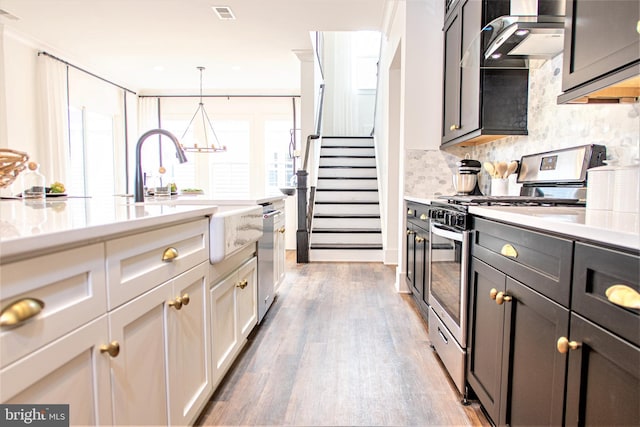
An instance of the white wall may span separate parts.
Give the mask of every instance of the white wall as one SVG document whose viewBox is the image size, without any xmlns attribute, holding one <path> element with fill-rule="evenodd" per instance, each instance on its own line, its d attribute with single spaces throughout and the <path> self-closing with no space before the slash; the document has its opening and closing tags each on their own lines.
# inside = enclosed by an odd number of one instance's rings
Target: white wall
<svg viewBox="0 0 640 427">
<path fill-rule="evenodd" d="M 376 123 L 376 141 L 379 160 L 383 226 L 384 260 L 385 264 L 396 264 L 398 274 L 396 289 L 406 291 L 403 268 L 404 260 L 404 210 L 403 199 L 405 150 L 410 149 L 439 150 L 442 97 L 442 29 L 444 13 L 444 2 L 421 0 L 407 2 L 397 1 L 388 3 L 380 63 L 380 79 Z"/>
</svg>

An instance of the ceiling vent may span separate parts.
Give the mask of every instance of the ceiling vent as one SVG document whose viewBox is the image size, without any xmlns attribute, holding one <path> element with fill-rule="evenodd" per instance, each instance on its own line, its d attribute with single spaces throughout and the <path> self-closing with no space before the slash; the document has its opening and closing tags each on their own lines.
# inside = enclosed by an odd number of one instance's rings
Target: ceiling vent
<svg viewBox="0 0 640 427">
<path fill-rule="evenodd" d="M 236 19 L 231 9 L 227 6 L 212 6 L 212 8 L 215 12 L 220 20 L 234 20 Z"/>
<path fill-rule="evenodd" d="M 19 18 L 18 17 L 3 9 L 0 9 L 0 17 L 3 17 L 12 20 L 19 20 Z"/>
</svg>

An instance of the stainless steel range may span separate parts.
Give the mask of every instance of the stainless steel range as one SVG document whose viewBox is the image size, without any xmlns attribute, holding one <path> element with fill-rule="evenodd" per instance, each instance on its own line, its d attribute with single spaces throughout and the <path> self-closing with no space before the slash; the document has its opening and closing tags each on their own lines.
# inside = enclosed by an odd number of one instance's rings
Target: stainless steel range
<svg viewBox="0 0 640 427">
<path fill-rule="evenodd" d="M 525 156 L 521 158 L 517 181 L 523 185 L 520 196 L 498 196 L 464 195 L 444 196 L 431 203 L 430 215 L 429 272 L 429 336 L 432 346 L 438 354 L 466 403 L 466 367 L 467 304 L 471 239 L 473 218 L 468 212 L 468 206 L 481 205 L 523 205 L 527 206 L 540 205 L 565 206 L 584 205 L 586 200 L 587 169 L 602 165 L 606 155 L 606 147 L 598 145 L 587 145 Z"/>
</svg>

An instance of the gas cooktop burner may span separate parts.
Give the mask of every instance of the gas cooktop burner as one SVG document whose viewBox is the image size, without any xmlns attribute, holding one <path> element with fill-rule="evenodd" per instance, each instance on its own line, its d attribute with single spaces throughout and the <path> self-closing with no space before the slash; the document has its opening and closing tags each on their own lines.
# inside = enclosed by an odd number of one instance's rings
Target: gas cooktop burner
<svg viewBox="0 0 640 427">
<path fill-rule="evenodd" d="M 586 201 L 575 198 L 534 197 L 528 196 L 487 196 L 465 195 L 454 195 L 452 196 L 440 196 L 439 199 L 446 200 L 447 203 L 452 204 L 466 206 L 474 205 L 489 206 L 493 205 L 502 206 L 512 206 L 516 205 L 529 206 L 584 206 Z"/>
</svg>

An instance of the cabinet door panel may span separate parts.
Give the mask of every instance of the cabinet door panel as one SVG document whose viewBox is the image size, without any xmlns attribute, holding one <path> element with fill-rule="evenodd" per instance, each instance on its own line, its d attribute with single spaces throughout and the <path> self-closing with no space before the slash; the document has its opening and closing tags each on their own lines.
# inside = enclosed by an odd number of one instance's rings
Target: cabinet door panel
<svg viewBox="0 0 640 427">
<path fill-rule="evenodd" d="M 580 0 L 567 0 L 567 22 L 564 47 L 562 90 L 565 91 L 588 82 L 616 69 L 623 67 L 636 61 L 640 58 L 640 41 L 637 31 L 637 23 L 640 18 L 640 3 L 635 0 L 612 0 L 602 1 Z"/>
<path fill-rule="evenodd" d="M 235 312 L 235 285 L 237 282 L 237 274 L 234 273 L 219 283 L 210 291 L 211 299 L 211 318 L 212 340 L 213 374 L 213 383 L 217 384 L 226 370 L 231 364 L 238 341 L 237 332 L 237 320 Z"/>
<path fill-rule="evenodd" d="M 426 262 L 428 258 L 428 249 L 429 235 L 428 231 L 419 227 L 415 227 L 416 232 L 414 236 L 415 244 L 415 273 L 413 285 L 413 292 L 417 294 L 422 302 L 427 303 L 428 301 L 428 291 L 429 273 L 428 266 Z"/>
<path fill-rule="evenodd" d="M 444 75 L 443 118 L 442 129 L 443 143 L 457 137 L 459 133 L 454 127 L 460 124 L 460 73 L 461 43 L 461 22 L 462 18 L 458 12 L 454 12 L 454 14 L 445 26 L 444 33 Z"/>
<path fill-rule="evenodd" d="M 59 339 L 0 371 L 0 402 L 8 404 L 69 404 L 70 425 L 113 425 L 109 377 L 109 356 L 100 352 L 99 347 L 108 342 L 108 330 L 107 317 L 103 316 Z"/>
<path fill-rule="evenodd" d="M 556 303 L 508 277 L 507 282 L 506 294 L 512 297 L 511 302 L 505 302 L 505 336 L 505 340 L 502 375 L 502 402 L 500 424 L 517 425 L 561 425 L 564 405 L 564 385 L 566 357 L 555 350 L 558 337 L 567 335 L 569 323 L 569 311 Z"/>
<path fill-rule="evenodd" d="M 167 325 L 173 325 L 168 334 L 169 396 L 171 425 L 183 425 L 190 424 L 194 421 L 212 390 L 209 326 L 208 317 L 209 307 L 207 275 L 208 271 L 208 264 L 204 263 L 177 277 L 173 282 L 174 297 L 189 295 L 189 303 L 182 306 L 180 310 L 169 308 L 167 312 Z"/>
<path fill-rule="evenodd" d="M 415 238 L 414 240 L 415 232 L 415 227 L 408 222 L 406 232 L 406 278 L 408 287 L 412 292 L 413 288 L 415 279 Z"/>
<path fill-rule="evenodd" d="M 493 420 L 498 420 L 500 405 L 501 372 L 504 324 L 504 305 L 500 306 L 489 297 L 492 287 L 499 291 L 504 291 L 506 276 L 497 270 L 473 257 L 471 266 L 470 315 L 467 347 L 468 357 L 467 369 L 469 385 L 473 388 L 483 406 Z"/>
<path fill-rule="evenodd" d="M 257 274 L 256 267 L 257 263 L 255 257 L 241 267 L 238 273 L 238 282 L 243 283 L 246 281 L 246 288 L 236 287 L 237 320 L 239 329 L 238 331 L 239 339 L 243 339 L 247 337 L 257 323 Z"/>
<path fill-rule="evenodd" d="M 114 423 L 118 425 L 168 425 L 168 413 L 165 353 L 165 302 L 172 298 L 171 282 L 168 282 L 129 302 L 109 314 L 111 333 L 111 339 L 120 342 L 120 355 L 111 359 L 112 389 L 115 419 Z"/>
<path fill-rule="evenodd" d="M 571 340 L 580 343 L 580 348 L 569 352 L 567 383 L 566 425 L 638 425 L 640 418 L 640 374 L 640 349 L 577 315 L 571 314 Z"/>
<path fill-rule="evenodd" d="M 481 91 L 480 82 L 480 73 L 479 64 L 461 67 L 459 63 L 464 51 L 471 45 L 473 40 L 477 37 L 481 29 L 483 1 L 470 1 L 468 0 L 461 4 L 461 20 L 462 30 L 461 45 L 458 57 L 458 66 L 461 70 L 459 103 L 460 115 L 460 134 L 465 134 L 480 128 L 480 108 L 479 99 Z"/>
</svg>

